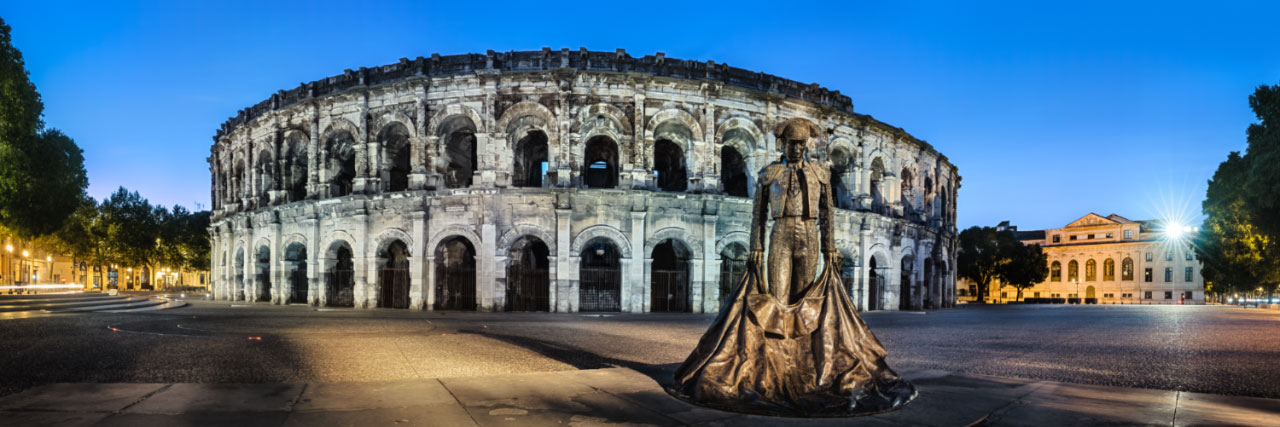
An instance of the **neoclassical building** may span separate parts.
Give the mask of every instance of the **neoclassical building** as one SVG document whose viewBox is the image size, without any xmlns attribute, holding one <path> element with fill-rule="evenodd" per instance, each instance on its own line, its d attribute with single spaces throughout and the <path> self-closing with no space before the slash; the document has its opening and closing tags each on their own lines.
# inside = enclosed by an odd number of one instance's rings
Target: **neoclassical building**
<svg viewBox="0 0 1280 427">
<path fill-rule="evenodd" d="M 1041 230 L 1019 231 L 1005 222 L 996 228 L 1011 228 L 1024 245 L 1040 244 L 1048 258 L 1049 273 L 1047 280 L 1023 291 L 1023 298 L 1082 298 L 1103 304 L 1203 304 L 1205 295 L 1201 264 L 1191 248 L 1189 238 L 1185 240 L 1172 239 L 1165 235 L 1162 224 L 1154 220 L 1133 220 L 1114 214 L 1106 216 L 1090 213 L 1061 228 Z M 1016 301 L 1017 289 L 995 282 L 988 294 L 993 302 Z M 971 284 L 962 280 L 962 300 L 973 300 L 975 290 Z"/>
<path fill-rule="evenodd" d="M 830 167 L 835 188 L 837 245 L 846 258 L 842 274 L 856 305 L 865 310 L 951 306 L 955 299 L 955 197 L 960 179 L 955 166 L 926 142 L 853 110 L 850 99 L 835 91 L 721 64 L 667 58 L 662 54 L 633 59 L 626 52 L 536 51 L 421 57 L 383 66 L 355 70 L 279 92 L 230 118 L 216 133 L 209 161 L 212 178 L 212 258 L 215 298 L 324 306 L 384 307 L 429 310 L 538 311 L 713 312 L 744 269 L 756 171 L 781 156 L 770 130 L 792 116 L 811 120 L 827 132 L 810 150 L 809 158 Z"/>
</svg>

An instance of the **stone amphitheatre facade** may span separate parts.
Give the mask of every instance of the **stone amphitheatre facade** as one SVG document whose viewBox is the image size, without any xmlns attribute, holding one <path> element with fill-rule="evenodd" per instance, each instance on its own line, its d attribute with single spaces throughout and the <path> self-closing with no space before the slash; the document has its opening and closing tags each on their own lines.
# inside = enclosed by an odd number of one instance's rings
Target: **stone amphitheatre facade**
<svg viewBox="0 0 1280 427">
<path fill-rule="evenodd" d="M 853 111 L 851 100 L 835 91 L 721 64 L 665 58 L 663 54 L 634 58 L 625 53 L 542 49 L 538 51 L 438 56 L 355 70 L 279 92 L 230 118 L 217 132 L 209 160 L 213 181 L 212 260 L 215 298 L 328 306 L 381 307 L 429 310 L 536 311 L 713 312 L 744 268 L 756 171 L 781 156 L 770 130 L 792 116 L 811 120 L 825 131 L 808 156 L 830 168 L 835 189 L 837 245 L 846 258 L 841 274 L 860 310 L 937 308 L 955 302 L 955 195 L 960 181 L 956 167 L 930 145 L 897 128 Z"/>
</svg>

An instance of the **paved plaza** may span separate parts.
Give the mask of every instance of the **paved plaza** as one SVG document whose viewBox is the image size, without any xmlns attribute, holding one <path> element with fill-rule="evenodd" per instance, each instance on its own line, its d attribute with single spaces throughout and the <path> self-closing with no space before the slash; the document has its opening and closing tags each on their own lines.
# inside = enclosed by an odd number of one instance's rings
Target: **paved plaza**
<svg viewBox="0 0 1280 427">
<path fill-rule="evenodd" d="M 385 383 L 397 387 L 420 387 L 425 383 L 449 384 L 470 381 L 509 382 L 524 375 L 549 375 L 576 384 L 591 371 L 643 376 L 612 386 L 639 388 L 660 394 L 661 383 L 690 350 L 713 317 L 706 315 L 413 312 L 398 310 L 318 310 L 310 307 L 199 301 L 185 308 L 139 313 L 89 313 L 0 320 L 0 393 L 12 408 L 31 396 L 59 392 L 55 383 L 136 383 L 157 385 L 126 401 L 130 405 L 152 392 L 172 393 L 231 383 L 259 391 L 269 383 L 317 391 L 336 383 Z M 949 406 L 932 401 L 930 388 L 959 387 L 950 392 L 980 396 L 987 392 L 1002 406 L 965 412 L 963 416 L 988 417 L 1003 407 L 1004 424 L 1020 424 L 1016 409 L 1033 401 L 1052 406 L 1063 401 L 1029 399 L 1054 390 L 1093 390 L 1089 402 L 1101 411 L 1109 400 L 1145 399 L 1156 419 L 1186 402 L 1210 402 L 1246 415 L 1280 413 L 1273 399 L 1280 398 L 1280 327 L 1280 311 L 1215 306 L 974 306 L 927 312 L 871 312 L 863 315 L 889 352 L 889 364 L 921 384 L 922 397 L 904 411 L 955 410 L 975 404 L 962 399 Z M 307 392 L 290 387 L 279 391 L 294 400 Z M 668 416 L 656 424 L 695 422 Z M 129 413 L 143 411 L 154 403 L 144 400 Z M 466 401 L 456 400 L 467 413 L 476 414 Z M 1099 393 L 1117 395 L 1099 400 Z"/>
</svg>

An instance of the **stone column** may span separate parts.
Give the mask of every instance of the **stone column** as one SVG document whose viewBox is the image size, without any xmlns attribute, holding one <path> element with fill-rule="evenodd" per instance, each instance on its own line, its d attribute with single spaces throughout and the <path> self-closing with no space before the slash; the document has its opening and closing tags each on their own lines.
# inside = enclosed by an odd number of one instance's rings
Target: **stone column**
<svg viewBox="0 0 1280 427">
<path fill-rule="evenodd" d="M 411 254 L 409 259 L 410 267 L 410 309 L 415 310 L 423 310 L 427 300 L 427 290 L 425 273 L 427 269 L 423 263 L 426 258 L 426 212 L 422 211 L 410 212 L 412 224 L 412 246 L 410 250 Z"/>
<path fill-rule="evenodd" d="M 480 226 L 480 235 L 481 241 L 478 250 L 477 270 L 475 279 L 478 302 L 477 311 L 500 311 L 495 305 L 497 300 L 496 296 L 497 292 L 496 271 L 501 264 L 496 261 L 496 228 L 493 223 L 487 222 Z"/>
<path fill-rule="evenodd" d="M 415 135 L 409 139 L 410 149 L 411 172 L 409 178 L 409 190 L 420 190 L 425 188 L 427 168 L 426 124 L 429 120 L 427 113 L 425 100 L 426 93 L 425 88 L 415 94 L 418 99 L 415 106 L 417 121 L 415 125 Z"/>
<path fill-rule="evenodd" d="M 371 275 L 376 274 L 376 270 L 371 271 L 369 259 L 375 256 L 372 252 L 368 234 L 369 222 L 369 215 L 362 205 L 352 217 L 356 226 L 353 235 L 353 258 L 355 283 L 353 291 L 354 297 L 354 307 L 359 308 L 370 308 L 371 283 L 376 283 L 376 279 L 371 280 Z M 359 262 L 362 258 L 366 262 Z"/>
<path fill-rule="evenodd" d="M 435 258 L 433 255 L 424 256 L 426 269 L 426 279 L 425 300 L 424 309 L 428 311 L 434 310 L 435 299 L 436 295 L 436 276 L 437 278 Z"/>
<path fill-rule="evenodd" d="M 308 288 L 307 299 L 304 303 L 314 306 L 319 306 L 321 301 L 320 294 L 322 288 L 320 278 L 323 277 L 320 261 L 320 255 L 325 249 L 320 239 L 319 220 L 316 218 L 305 218 L 300 223 L 300 229 L 307 233 L 311 234 L 307 248 L 307 258 L 301 262 L 308 263 L 307 274 L 307 284 Z"/>
<path fill-rule="evenodd" d="M 867 311 L 871 300 L 869 284 L 870 277 L 870 273 L 869 267 L 872 254 L 868 253 L 872 238 L 869 224 L 864 223 L 860 228 L 859 234 L 859 252 L 861 256 L 859 258 L 860 265 L 855 270 L 856 281 L 857 285 L 855 301 L 860 311 Z M 864 215 L 863 220 L 868 220 Z"/>
<path fill-rule="evenodd" d="M 646 237 L 645 228 L 646 211 L 633 211 L 631 215 L 631 236 L 629 236 L 631 247 L 631 259 L 623 262 L 623 278 L 621 286 L 623 303 L 630 308 L 629 312 L 648 312 L 649 301 L 647 297 L 649 288 L 648 265 L 645 261 L 648 257 L 644 250 L 644 242 Z M 641 279 L 642 283 L 635 283 L 633 279 Z"/>
<path fill-rule="evenodd" d="M 570 278 L 577 278 L 577 265 L 573 264 L 573 259 L 576 254 L 571 254 L 570 228 L 572 211 L 568 209 L 556 209 L 556 245 L 557 255 L 555 259 L 557 266 L 551 293 L 550 297 L 552 310 L 559 312 L 569 312 L 576 311 L 576 293 L 573 289 Z"/>
<path fill-rule="evenodd" d="M 319 124 L 318 109 L 313 104 L 312 111 L 311 129 L 308 142 L 307 188 L 307 199 L 315 199 L 321 197 L 320 184 L 321 180 L 320 167 L 322 165 L 325 154 L 321 151 L 320 144 L 321 138 Z"/>
</svg>

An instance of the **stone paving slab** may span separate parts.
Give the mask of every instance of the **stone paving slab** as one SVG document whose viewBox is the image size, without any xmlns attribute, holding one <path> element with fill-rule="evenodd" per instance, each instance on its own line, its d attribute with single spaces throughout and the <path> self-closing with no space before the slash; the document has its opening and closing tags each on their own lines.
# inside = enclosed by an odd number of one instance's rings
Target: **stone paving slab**
<svg viewBox="0 0 1280 427">
<path fill-rule="evenodd" d="M 140 425 L 191 426 L 418 426 L 658 425 L 739 426 L 911 425 L 918 426 L 992 425 L 1035 426 L 1115 425 L 1225 425 L 1280 426 L 1280 400 L 1143 389 L 1109 387 L 965 374 L 931 370 L 902 373 L 917 385 L 920 395 L 900 411 L 870 416 L 835 419 L 799 419 L 736 414 L 693 405 L 668 396 L 662 388 L 670 367 L 643 372 L 620 368 L 479 377 L 352 383 L 290 384 L 60 384 L 42 386 L 0 399 L 0 424 L 20 426 L 117 426 Z"/>
</svg>

